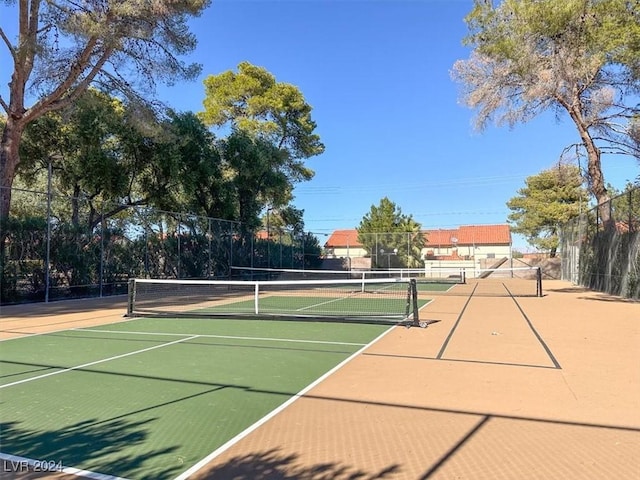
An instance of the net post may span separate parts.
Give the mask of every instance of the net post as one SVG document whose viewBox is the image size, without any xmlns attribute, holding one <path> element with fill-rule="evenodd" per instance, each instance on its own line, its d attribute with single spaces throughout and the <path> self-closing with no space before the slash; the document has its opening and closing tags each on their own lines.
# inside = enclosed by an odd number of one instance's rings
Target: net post
<svg viewBox="0 0 640 480">
<path fill-rule="evenodd" d="M 536 292 L 538 297 L 542 297 L 543 296 L 542 287 L 542 272 L 541 267 L 538 267 L 536 271 L 536 288 L 537 292 Z"/>
<path fill-rule="evenodd" d="M 259 313 L 259 288 L 260 282 L 256 280 L 254 287 L 254 312 L 257 316 Z"/>
<path fill-rule="evenodd" d="M 411 288 L 411 283 L 410 281 L 407 285 L 406 295 L 406 299 L 404 315 L 404 319 L 406 320 L 410 315 L 412 299 Z"/>
<path fill-rule="evenodd" d="M 417 283 L 416 279 L 411 279 L 409 285 L 412 305 L 413 323 L 414 326 L 418 326 L 420 324 L 419 319 L 419 311 L 417 293 Z"/>
<path fill-rule="evenodd" d="M 133 316 L 134 307 L 135 293 L 135 279 L 131 277 L 128 281 L 128 288 L 127 307 L 127 311 L 126 316 L 128 317 Z"/>
</svg>

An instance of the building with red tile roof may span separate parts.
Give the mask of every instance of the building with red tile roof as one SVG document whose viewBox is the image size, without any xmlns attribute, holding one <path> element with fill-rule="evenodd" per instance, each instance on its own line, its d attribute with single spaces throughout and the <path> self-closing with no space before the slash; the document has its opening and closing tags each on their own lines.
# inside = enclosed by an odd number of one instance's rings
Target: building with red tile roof
<svg viewBox="0 0 640 480">
<path fill-rule="evenodd" d="M 256 232 L 255 237 L 256 239 L 261 240 L 267 240 L 269 239 L 269 235 L 267 231 L 265 230 L 260 230 Z"/>
<path fill-rule="evenodd" d="M 423 230 L 422 233 L 425 237 L 425 247 L 422 252 L 424 260 L 461 260 L 502 258 L 511 256 L 512 239 L 509 225 L 505 224 L 495 225 L 466 225 L 450 229 Z M 365 257 L 369 254 L 358 240 L 358 233 L 356 229 L 334 230 L 324 245 L 326 258 L 346 258 Z"/>
</svg>

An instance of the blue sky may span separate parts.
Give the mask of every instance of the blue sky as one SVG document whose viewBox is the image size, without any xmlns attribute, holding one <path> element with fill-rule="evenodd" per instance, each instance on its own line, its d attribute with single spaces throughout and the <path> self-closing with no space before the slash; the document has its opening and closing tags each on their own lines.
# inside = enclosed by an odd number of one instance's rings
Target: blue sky
<svg viewBox="0 0 640 480">
<path fill-rule="evenodd" d="M 461 45 L 467 29 L 463 19 L 472 7 L 472 0 L 253 0 L 215 0 L 203 16 L 191 23 L 200 44 L 192 59 L 203 64 L 203 77 L 235 69 L 242 60 L 264 67 L 280 81 L 297 85 L 313 108 L 317 131 L 326 147 L 326 152 L 305 162 L 315 171 L 315 178 L 296 187 L 294 204 L 303 210 L 306 229 L 325 235 L 339 228 L 356 228 L 365 214 L 385 196 L 428 229 L 471 224 L 505 223 L 509 211 L 505 204 L 524 186 L 525 178 L 555 164 L 564 147 L 577 142 L 577 133 L 567 117 L 558 120 L 550 113 L 513 129 L 492 126 L 482 133 L 473 130 L 473 112 L 459 103 L 459 87 L 449 76 L 454 62 L 469 56 L 469 49 Z M 179 110 L 201 110 L 204 91 L 201 81 L 160 91 L 161 98 Z M 619 156 L 602 160 L 606 180 L 619 189 L 640 174 L 637 161 Z M 521 239 L 516 239 L 517 246 L 527 244 Z"/>
<path fill-rule="evenodd" d="M 266 68 L 280 81 L 298 86 L 313 109 L 312 116 L 317 124 L 317 131 L 326 147 L 325 153 L 307 160 L 306 165 L 315 171 L 315 178 L 296 187 L 294 205 L 304 210 L 305 229 L 319 234 L 320 242 L 335 229 L 356 228 L 365 214 L 385 196 L 427 229 L 455 227 L 459 225 L 505 223 L 509 211 L 505 204 L 524 185 L 525 178 L 555 164 L 564 147 L 577 142 L 577 133 L 566 115 L 557 120 L 551 112 L 513 129 L 492 126 L 480 134 L 472 126 L 474 112 L 459 103 L 459 87 L 449 77 L 454 61 L 468 57 L 470 50 L 461 44 L 467 30 L 463 19 L 473 6 L 471 0 L 215 0 L 205 13 L 190 24 L 199 41 L 197 49 L 188 59 L 203 64 L 202 76 L 195 82 L 157 89 L 159 99 L 178 111 L 201 111 L 204 95 L 203 78 L 236 68 L 242 60 Z M 640 174 L 637 160 L 618 156 L 602 158 L 606 181 L 621 189 Z M 514 246 L 526 248 L 525 241 L 516 237 Z M 6 69 L 0 69 L 0 79 L 4 85 Z M 0 60 L 6 66 L 4 51 Z M 7 16 L 0 20 L 4 28 Z"/>
</svg>

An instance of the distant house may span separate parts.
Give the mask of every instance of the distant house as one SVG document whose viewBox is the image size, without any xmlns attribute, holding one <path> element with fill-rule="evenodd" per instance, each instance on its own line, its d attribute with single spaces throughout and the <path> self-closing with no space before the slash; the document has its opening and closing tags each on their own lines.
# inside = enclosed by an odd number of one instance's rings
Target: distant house
<svg viewBox="0 0 640 480">
<path fill-rule="evenodd" d="M 468 225 L 450 229 L 425 230 L 421 231 L 425 238 L 425 247 L 422 252 L 422 259 L 439 261 L 446 260 L 480 260 L 506 257 L 510 259 L 512 240 L 509 225 L 503 224 L 496 225 Z M 358 233 L 355 229 L 335 230 L 324 244 L 325 258 L 352 258 L 365 257 L 370 255 L 358 240 Z"/>
<path fill-rule="evenodd" d="M 455 260 L 462 259 L 469 260 L 488 259 L 510 257 L 512 241 L 509 225 L 503 224 L 496 225 L 473 225 L 461 226 L 456 229 L 438 230 L 426 230 L 427 243 L 424 258 L 436 260 Z"/>
<path fill-rule="evenodd" d="M 368 253 L 363 248 L 362 244 L 358 240 L 358 232 L 354 229 L 349 229 L 347 230 L 335 230 L 327 240 L 324 246 L 324 254 L 326 258 L 338 258 L 363 257 Z"/>
</svg>

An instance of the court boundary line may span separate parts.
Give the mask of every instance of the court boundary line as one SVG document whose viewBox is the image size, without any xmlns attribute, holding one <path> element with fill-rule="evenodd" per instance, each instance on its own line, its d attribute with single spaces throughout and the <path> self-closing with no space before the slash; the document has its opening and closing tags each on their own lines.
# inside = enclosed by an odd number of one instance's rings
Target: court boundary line
<svg viewBox="0 0 640 480">
<path fill-rule="evenodd" d="M 0 343 L 18 339 L 44 335 L 54 333 L 58 333 L 67 331 L 71 331 L 79 327 L 71 328 L 67 327 L 56 330 L 52 330 L 43 332 L 23 332 L 16 330 L 6 330 L 4 329 L 0 330 L 0 333 L 4 332 L 7 333 L 16 333 L 22 335 L 15 337 L 0 339 Z M 114 322 L 106 323 L 110 325 L 122 323 L 142 318 L 138 316 L 128 317 L 122 316 L 121 320 Z M 71 321 L 57 323 L 59 324 L 64 323 L 74 323 L 76 320 L 69 320 Z M 52 324 L 46 324 L 40 326 L 47 326 Z"/>
<path fill-rule="evenodd" d="M 557 369 L 562 369 L 560 364 L 553 354 L 550 348 L 536 329 L 522 307 L 512 294 L 511 298 L 524 318 L 532 332 L 542 347 L 545 351 L 551 361 Z M 506 290 L 511 294 L 511 293 L 505 284 L 503 284 Z"/>
<path fill-rule="evenodd" d="M 489 361 L 454 358 L 439 358 L 431 356 L 418 356 L 394 354 L 370 353 L 364 353 L 365 356 L 371 356 L 395 358 L 400 358 L 418 360 L 444 362 L 454 362 L 476 364 L 495 366 L 518 367 L 523 368 L 559 370 L 556 366 L 546 365 L 506 362 Z"/>
<path fill-rule="evenodd" d="M 333 298 L 334 299 L 324 301 L 296 309 L 295 311 L 304 311 L 321 306 L 353 298 L 354 297 L 361 292 L 356 292 L 358 293 L 353 293 L 345 296 Z"/>
<path fill-rule="evenodd" d="M 398 326 L 393 326 L 383 332 L 377 337 L 334 367 L 297 393 L 293 395 L 285 402 L 220 446 L 181 474 L 172 480 L 186 480 L 192 475 L 198 472 L 217 457 L 232 447 L 268 421 L 277 415 L 299 399 L 305 396 L 306 393 L 315 387 L 363 352 L 365 350 L 376 343 Z"/>
<path fill-rule="evenodd" d="M 477 283 L 473 288 L 472 292 L 470 293 L 461 310 L 456 320 L 449 333 L 445 339 L 436 357 L 436 358 L 441 360 L 455 332 L 458 327 L 465 312 L 477 287 Z"/>
<path fill-rule="evenodd" d="M 354 298 L 358 297 L 364 292 L 355 292 L 348 295 L 339 297 L 329 300 L 299 308 L 294 311 L 299 312 L 304 311 L 325 305 L 329 304 L 348 300 Z M 391 318 L 400 317 L 404 317 L 404 315 L 400 314 L 385 312 L 367 312 L 367 314 L 376 317 L 387 317 Z M 397 298 L 398 301 L 402 300 L 401 298 Z M 379 290 L 386 290 L 383 288 Z M 322 312 L 318 315 L 321 316 Z M 315 312 L 312 312 L 312 316 Z M 387 287 L 388 289 L 391 285 Z"/>
<path fill-rule="evenodd" d="M 63 467 L 59 469 L 55 468 L 41 472 L 44 473 L 61 473 L 73 475 L 94 480 L 128 480 L 126 478 L 72 467 Z M 32 468 L 37 467 L 41 467 L 44 462 L 33 459 L 0 452 L 0 460 L 7 462 L 12 466 L 21 468 L 24 464 Z"/>
<path fill-rule="evenodd" d="M 184 333 L 186 334 L 163 332 L 152 332 L 130 331 L 116 331 L 99 329 L 85 328 L 76 328 L 69 331 L 105 333 L 150 335 L 163 336 L 190 336 L 206 338 L 234 339 L 241 340 L 249 340 L 266 341 L 300 343 L 322 344 L 335 345 L 358 346 L 364 346 L 368 344 L 349 342 L 340 342 L 316 340 L 292 339 L 268 337 L 258 337 L 238 336 L 226 335 L 202 334 Z"/>
<path fill-rule="evenodd" d="M 549 369 L 563 370 L 560 364 L 533 324 L 516 298 L 508 288 L 504 282 L 502 286 L 506 291 L 508 295 L 503 298 L 507 299 L 511 299 L 515 305 L 538 343 L 542 348 L 553 366 L 549 367 L 541 365 L 540 367 L 551 368 Z M 466 361 L 462 359 L 456 359 L 444 358 L 444 354 L 453 336 L 456 331 L 469 304 L 474 296 L 478 284 L 476 284 L 466 300 L 454 324 L 446 338 L 440 350 L 434 359 L 437 360 Z M 521 365 L 519 364 L 508 364 L 511 365 Z M 532 366 L 523 364 L 522 366 Z"/>
<path fill-rule="evenodd" d="M 77 370 L 98 364 L 130 356 L 173 345 L 198 338 L 197 334 L 196 336 L 191 336 L 166 343 L 164 343 L 143 349 L 138 350 L 90 362 L 80 365 L 63 369 L 57 371 L 28 378 L 2 385 L 0 385 L 0 390 L 6 388 L 29 382 L 72 371 Z"/>
<path fill-rule="evenodd" d="M 64 298 L 52 300 L 49 300 L 49 302 L 43 302 L 43 301 L 24 304 L 16 304 L 12 303 L 8 304 L 0 304 L 0 314 L 3 308 L 11 308 L 16 307 L 22 305 L 40 305 L 44 306 L 51 305 L 64 302 L 70 302 L 76 303 L 85 302 L 88 300 L 102 300 L 115 298 L 122 297 L 126 299 L 128 293 L 123 293 L 121 294 L 109 295 L 105 295 L 94 297 L 84 297 Z"/>
</svg>

